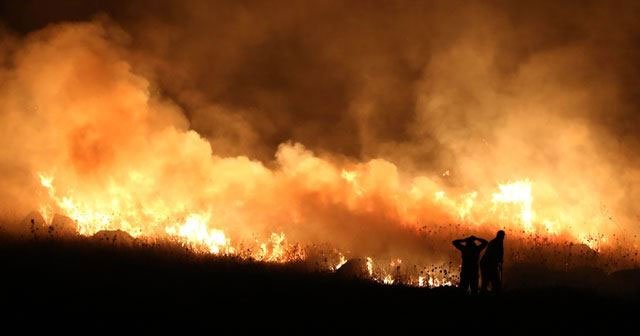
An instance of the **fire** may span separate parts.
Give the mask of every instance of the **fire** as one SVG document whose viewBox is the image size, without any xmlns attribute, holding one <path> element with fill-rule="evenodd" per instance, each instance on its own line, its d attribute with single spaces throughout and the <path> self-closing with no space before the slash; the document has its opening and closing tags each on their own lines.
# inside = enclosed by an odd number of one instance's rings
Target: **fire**
<svg viewBox="0 0 640 336">
<path fill-rule="evenodd" d="M 532 224 L 534 219 L 534 213 L 532 207 L 533 202 L 531 182 L 528 180 L 523 180 L 521 181 L 499 185 L 499 192 L 493 193 L 492 198 L 492 202 L 497 205 L 500 204 L 517 204 L 521 208 L 519 216 L 519 219 L 524 227 L 525 231 L 531 233 L 535 231 Z"/>
<path fill-rule="evenodd" d="M 356 173 L 358 172 L 345 170 L 343 169 L 341 172 L 341 177 L 350 184 L 352 185 L 354 191 L 357 196 L 362 196 L 364 192 L 362 188 L 359 184 L 357 180 L 358 174 Z"/>
<path fill-rule="evenodd" d="M 284 233 L 272 233 L 270 238 L 271 248 L 269 250 L 268 243 L 264 243 L 260 244 L 260 251 L 256 259 L 266 261 L 279 261 L 283 258 L 285 250 L 284 251 L 283 245 L 285 238 Z"/>
<path fill-rule="evenodd" d="M 43 174 L 38 174 L 39 179 L 42 186 L 47 190 L 50 197 L 53 197 L 54 193 L 53 192 L 53 177 L 47 176 Z M 46 223 L 50 223 L 54 217 L 53 210 L 49 204 L 43 204 L 39 206 L 39 211 Z"/>
<path fill-rule="evenodd" d="M 333 269 L 336 270 L 340 269 L 343 265 L 347 263 L 348 260 L 346 258 L 342 253 L 339 253 L 339 260 L 338 262 Z"/>
<path fill-rule="evenodd" d="M 582 180 L 568 188 L 561 188 L 553 176 L 527 171 L 511 182 L 500 184 L 505 176 L 512 176 L 508 169 L 458 178 L 458 166 L 444 172 L 410 171 L 390 159 L 374 158 L 364 161 L 314 153 L 298 142 L 281 143 L 270 162 L 259 161 L 246 156 L 224 156 L 208 139 L 191 128 L 185 112 L 165 98 L 154 95 L 153 84 L 136 72 L 123 53 L 109 41 L 105 29 L 96 23 L 61 27 L 25 47 L 16 61 L 15 81 L 2 86 L 19 93 L 8 105 L 17 106 L 1 125 L 5 131 L 16 127 L 14 138 L 25 139 L 24 143 L 12 142 L 7 147 L 18 146 L 17 151 L 30 157 L 22 163 L 30 184 L 39 184 L 38 195 L 29 200 L 29 206 L 39 210 L 48 224 L 57 213 L 68 217 L 76 224 L 78 234 L 90 236 L 102 230 L 122 230 L 134 237 L 173 238 L 209 253 L 239 255 L 265 262 L 284 262 L 306 258 L 307 254 L 302 246 L 324 243 L 336 244 L 343 253 L 365 256 L 368 275 L 385 283 L 396 281 L 395 275 L 378 270 L 389 265 L 374 252 L 404 247 L 402 238 L 391 242 L 397 231 L 416 233 L 422 228 L 446 225 L 443 230 L 493 231 L 500 227 L 526 238 L 535 235 L 585 244 L 597 251 L 610 244 L 609 235 L 616 230 L 607 215 L 599 215 L 592 205 L 601 203 L 598 193 L 588 193 L 581 189 Z M 416 280 L 419 286 L 449 285 L 452 278 L 425 273 Z M 341 253 L 337 263 L 331 262 L 328 268 L 338 269 L 348 261 Z M 403 267 L 412 261 L 396 259 L 389 267 Z M 27 96 L 29 105 L 43 107 L 36 110 L 22 106 Z M 86 84 L 78 85 L 76 78 L 87 78 Z"/>
<path fill-rule="evenodd" d="M 56 177 L 43 173 L 38 173 L 40 183 L 53 203 L 41 205 L 42 216 L 49 222 L 55 209 L 73 220 L 77 225 L 77 231 L 83 235 L 91 235 L 101 230 L 123 230 L 134 237 L 166 235 L 177 238 L 185 243 L 206 248 L 207 252 L 215 254 L 235 254 L 238 248 L 223 228 L 228 224 L 215 217 L 213 209 L 192 207 L 180 201 L 170 204 L 160 198 L 150 199 L 145 202 L 137 198 L 134 189 L 139 188 L 141 183 L 154 185 L 155 181 L 148 175 L 131 173 L 128 180 L 109 183 L 104 192 L 83 196 L 72 191 L 66 195 L 59 195 Z M 483 203 L 480 193 L 476 191 L 464 193 L 456 198 L 441 190 L 433 191 L 434 202 L 450 213 L 451 218 L 478 224 L 494 221 L 507 225 L 521 225 L 527 233 L 556 235 L 563 230 L 562 223 L 545 218 L 539 226 L 535 226 L 534 198 L 530 179 L 497 185 L 497 190 L 491 194 L 490 203 Z M 400 190 L 383 191 L 382 197 L 389 196 L 386 207 L 399 209 L 400 221 L 410 222 L 412 218 L 420 218 L 420 204 L 427 201 L 425 196 L 429 194 L 421 185 L 414 182 L 405 197 Z M 285 232 L 271 232 L 267 241 L 256 241 L 257 249 L 247 256 L 257 260 L 271 262 L 283 262 L 295 259 L 304 259 L 303 249 L 288 255 Z M 344 202 L 345 207 L 359 212 L 361 208 L 371 211 L 360 180 L 367 181 L 371 172 L 361 166 L 352 171 L 342 170 L 337 175 L 350 185 L 341 199 L 339 195 L 334 201 Z M 585 244 L 596 250 L 606 243 L 606 238 L 593 239 L 590 235 L 581 232 L 576 234 L 576 240 Z M 431 286 L 447 284 L 450 280 L 438 279 L 429 276 L 422 279 L 422 283 Z M 242 215 L 232 208 L 218 212 L 228 220 Z M 367 271 L 374 279 L 373 260 L 370 256 L 367 260 Z M 348 260 L 340 253 L 338 262 L 332 269 L 338 269 Z M 379 280 L 384 283 L 391 283 L 393 276 L 384 273 Z M 390 262 L 390 268 L 399 267 L 403 260 L 397 259 Z M 249 199 L 234 201 L 241 210 Z M 381 187 L 374 184 L 370 189 L 375 190 Z M 295 217 L 300 220 L 300 213 L 294 213 Z M 222 227 L 216 227 L 214 223 L 221 223 Z M 121 184 L 128 181 L 129 185 Z"/>
<path fill-rule="evenodd" d="M 443 280 L 433 277 L 429 277 L 427 284 L 428 287 L 430 288 L 446 286 L 451 286 L 454 284 L 449 280 Z"/>
<path fill-rule="evenodd" d="M 188 243 L 207 247 L 210 253 L 232 253 L 235 249 L 224 229 L 215 227 L 214 222 L 222 222 L 214 220 L 213 209 L 188 208 L 187 204 L 179 201 L 173 204 L 168 203 L 161 198 L 144 201 L 136 198 L 135 189 L 140 188 L 140 184 L 155 184 L 150 175 L 146 176 L 139 173 L 131 173 L 128 180 L 129 186 L 111 181 L 104 191 L 87 196 L 76 194 L 59 195 L 54 176 L 43 173 L 38 173 L 40 183 L 53 203 L 41 205 L 40 209 L 46 221 L 50 221 L 55 210 L 75 220 L 79 234 L 91 235 L 101 230 L 123 230 L 135 237 L 160 235 L 165 234 L 179 238 Z M 491 194 L 490 207 L 483 205 L 480 194 L 476 191 L 461 194 L 457 199 L 451 197 L 443 190 L 433 191 L 433 202 L 440 205 L 450 213 L 452 218 L 472 222 L 480 220 L 489 221 L 493 218 L 507 226 L 520 223 L 527 233 L 534 233 L 556 235 L 563 230 L 562 222 L 546 219 L 542 220 L 539 226 L 541 230 L 536 231 L 532 182 L 528 179 L 505 184 L 499 184 L 496 191 Z M 419 184 L 414 183 L 405 197 L 398 191 L 392 191 L 393 198 L 388 200 L 388 206 L 402 210 L 400 214 L 407 218 L 401 221 L 409 222 L 413 218 L 421 218 L 419 203 L 427 201 L 424 196 L 428 194 Z M 363 198 L 363 188 L 358 182 L 359 178 L 367 179 L 370 173 L 360 167 L 360 171 L 340 171 L 339 176 L 354 188 L 347 190 L 342 202 L 348 207 L 356 210 L 362 206 L 369 210 L 366 198 Z M 257 244 L 259 248 L 253 256 L 256 260 L 272 261 L 287 260 L 284 256 L 285 232 L 276 233 L 272 232 L 268 241 Z M 606 239 L 586 239 L 585 232 L 578 232 L 575 239 L 594 248 L 606 243 Z M 222 213 L 228 217 L 236 212 L 232 208 Z M 346 262 L 342 255 L 336 269 Z M 241 209 L 246 201 L 235 202 Z M 369 273 L 372 274 L 372 262 L 370 258 Z"/>
<path fill-rule="evenodd" d="M 210 214 L 203 215 L 201 214 L 192 214 L 187 217 L 184 224 L 178 227 L 167 227 L 166 232 L 173 236 L 178 236 L 184 238 L 186 241 L 194 243 L 197 245 L 201 244 L 207 247 L 210 252 L 214 254 L 218 254 L 223 250 L 228 253 L 233 253 L 233 248 L 229 246 L 229 240 L 225 235 L 223 231 L 215 229 L 209 229 L 208 225 Z"/>
<path fill-rule="evenodd" d="M 41 185 L 51 192 L 53 191 L 53 177 L 44 175 L 45 174 L 38 174 L 40 181 Z"/>
</svg>

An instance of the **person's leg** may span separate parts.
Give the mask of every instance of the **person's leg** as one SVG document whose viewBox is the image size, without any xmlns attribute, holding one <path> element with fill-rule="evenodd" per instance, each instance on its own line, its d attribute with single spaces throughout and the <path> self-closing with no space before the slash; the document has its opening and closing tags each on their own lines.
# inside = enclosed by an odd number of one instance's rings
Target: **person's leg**
<svg viewBox="0 0 640 336">
<path fill-rule="evenodd" d="M 479 274 L 477 270 L 476 271 L 471 273 L 470 276 L 469 283 L 471 294 L 472 295 L 476 295 L 478 292 L 478 290 Z"/>
<path fill-rule="evenodd" d="M 487 288 L 490 281 L 490 277 L 488 268 L 485 266 L 481 266 L 481 293 L 483 294 L 487 292 Z"/>
<path fill-rule="evenodd" d="M 492 283 L 492 291 L 497 294 L 498 294 L 501 292 L 502 288 L 502 280 L 498 268 L 496 268 Z"/>
<path fill-rule="evenodd" d="M 462 292 L 466 294 L 469 286 L 469 278 L 467 272 L 463 269 L 460 274 L 460 283 L 459 288 L 460 288 Z"/>
</svg>

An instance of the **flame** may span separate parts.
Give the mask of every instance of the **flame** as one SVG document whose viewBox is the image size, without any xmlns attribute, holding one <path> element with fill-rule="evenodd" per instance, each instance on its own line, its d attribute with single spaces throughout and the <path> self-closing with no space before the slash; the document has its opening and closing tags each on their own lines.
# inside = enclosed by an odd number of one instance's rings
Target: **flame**
<svg viewBox="0 0 640 336">
<path fill-rule="evenodd" d="M 53 191 L 53 178 L 52 176 L 48 176 L 41 173 L 38 174 L 41 185 L 47 189 L 49 191 Z"/>
<path fill-rule="evenodd" d="M 347 263 L 347 260 L 345 256 L 340 253 L 339 254 L 339 260 L 337 264 L 335 265 L 334 270 L 337 270 L 345 264 Z"/>
<path fill-rule="evenodd" d="M 374 276 L 373 275 L 373 259 L 371 257 L 367 257 L 366 260 L 367 271 L 368 271 L 370 277 Z"/>
<path fill-rule="evenodd" d="M 215 229 L 209 229 L 208 225 L 210 214 L 191 214 L 186 219 L 184 223 L 178 227 L 172 226 L 165 228 L 166 232 L 171 235 L 181 237 L 187 241 L 199 245 L 205 245 L 211 253 L 216 254 L 220 253 L 224 249 L 226 253 L 233 253 L 233 248 L 229 246 L 230 244 L 229 240 L 226 236 L 223 231 Z"/>
<path fill-rule="evenodd" d="M 448 280 L 444 280 L 433 277 L 430 276 L 427 283 L 427 287 L 431 288 L 438 287 L 448 286 L 452 286 L 452 281 Z"/>
<path fill-rule="evenodd" d="M 519 221 L 523 224 L 525 232 L 532 233 L 535 231 L 532 224 L 534 217 L 534 213 L 532 207 L 533 202 L 531 182 L 528 179 L 506 184 L 500 184 L 498 187 L 500 191 L 492 194 L 492 201 L 496 204 L 516 204 L 520 206 Z"/>
<path fill-rule="evenodd" d="M 232 253 L 235 249 L 224 230 L 213 225 L 215 221 L 212 209 L 201 211 L 195 209 L 189 211 L 186 204 L 181 203 L 169 204 L 160 199 L 141 204 L 130 189 L 139 187 L 139 183 L 154 183 L 149 178 L 137 173 L 131 173 L 129 177 L 134 187 L 128 187 L 111 182 L 103 193 L 83 197 L 78 194 L 58 195 L 54 176 L 44 173 L 38 173 L 39 180 L 52 202 L 40 206 L 40 210 L 46 221 L 50 222 L 55 209 L 74 220 L 77 224 L 78 232 L 83 235 L 91 235 L 101 230 L 119 229 L 127 232 L 133 236 L 166 234 L 196 245 L 206 246 L 211 253 Z M 519 181 L 498 185 L 497 191 L 491 194 L 491 212 L 485 212 L 486 207 L 479 203 L 479 193 L 475 191 L 462 194 L 458 199 L 449 197 L 445 191 L 440 190 L 434 191 L 434 201 L 450 212 L 452 217 L 473 222 L 480 218 L 492 218 L 487 216 L 493 213 L 507 226 L 519 222 L 527 233 L 538 233 L 557 235 L 564 229 L 560 221 L 545 219 L 540 222 L 541 230 L 536 230 L 532 182 L 526 179 Z M 259 243 L 259 249 L 252 257 L 258 260 L 269 261 L 288 260 L 284 257 L 285 233 L 272 232 L 268 241 Z M 402 210 L 401 214 L 408 218 L 420 218 L 419 213 L 413 213 L 425 199 L 426 194 L 419 184 L 414 183 L 406 197 L 396 197 L 390 201 L 392 206 Z M 339 175 L 354 188 L 349 191 L 344 200 L 347 206 L 357 209 L 362 201 L 363 189 L 356 181 L 362 173 L 342 170 Z M 595 248 L 607 243 L 606 237 L 594 241 L 586 232 L 576 232 L 576 240 Z M 340 261 L 334 268 L 338 268 L 346 262 L 341 254 Z M 368 259 L 369 273 L 372 274 L 372 259 Z M 243 207 L 243 203 L 239 201 L 238 206 Z M 359 198 L 350 198 L 349 193 L 354 196 Z M 408 206 L 400 202 L 409 202 Z"/>
<path fill-rule="evenodd" d="M 361 196 L 365 193 L 363 189 L 359 184 L 357 180 L 358 175 L 357 172 L 343 169 L 341 172 L 341 177 L 346 181 L 352 186 L 354 191 L 357 196 Z"/>
<path fill-rule="evenodd" d="M 284 233 L 272 233 L 271 235 L 269 243 L 265 243 L 260 244 L 260 252 L 256 259 L 266 261 L 278 261 L 282 259 L 284 255 L 284 251 L 283 244 L 285 240 L 285 236 Z M 269 248 L 269 244 L 270 242 L 271 248 Z"/>
<path fill-rule="evenodd" d="M 74 220 L 81 235 L 91 235 L 101 230 L 123 230 L 134 237 L 167 235 L 215 254 L 235 254 L 238 249 L 222 227 L 216 227 L 215 223 L 225 223 L 215 216 L 215 210 L 194 208 L 180 202 L 171 204 L 159 199 L 141 203 L 131 189 L 138 188 L 140 183 L 144 184 L 155 183 L 148 176 L 137 172 L 129 174 L 128 182 L 134 187 L 111 182 L 103 192 L 89 196 L 74 193 L 59 195 L 54 175 L 39 172 L 38 177 L 52 203 L 43 204 L 40 208 L 44 218 L 49 223 L 55 209 Z M 464 193 L 455 199 L 442 190 L 433 191 L 434 202 L 450 213 L 452 217 L 470 223 L 497 220 L 506 226 L 520 224 L 527 233 L 558 235 L 565 228 L 559 220 L 544 219 L 536 227 L 532 181 L 524 180 L 498 185 L 497 190 L 491 194 L 490 207 L 483 205 L 480 193 L 476 191 Z M 285 232 L 271 232 L 267 241 L 256 241 L 257 249 L 245 256 L 256 260 L 268 262 L 284 262 L 296 259 L 304 259 L 305 253 L 302 249 L 289 253 Z M 414 182 L 405 197 L 395 191 L 387 206 L 396 207 L 401 221 L 410 222 L 412 218 L 420 218 L 420 205 L 428 194 L 419 183 Z M 341 201 L 348 207 L 356 211 L 361 208 L 371 211 L 363 196 L 365 188 L 358 181 L 367 181 L 369 172 L 361 168 L 357 171 L 341 170 L 339 175 L 350 187 Z M 608 242 L 604 235 L 597 239 L 584 231 L 576 231 L 576 240 L 597 251 Z M 384 273 L 380 278 L 374 277 L 372 257 L 367 257 L 367 271 L 372 278 L 387 284 L 393 276 Z M 430 275 L 422 279 L 422 283 L 430 287 L 448 284 L 450 280 L 434 278 Z M 339 260 L 331 269 L 337 270 L 348 260 L 340 253 Z M 398 267 L 403 262 L 399 258 L 390 262 L 390 267 Z M 242 209 L 246 201 L 237 201 L 235 205 Z M 235 211 L 222 213 L 228 220 Z M 376 190 L 379 186 L 372 185 L 371 190 Z M 295 212 L 295 218 L 300 218 L 300 214 Z"/>
</svg>

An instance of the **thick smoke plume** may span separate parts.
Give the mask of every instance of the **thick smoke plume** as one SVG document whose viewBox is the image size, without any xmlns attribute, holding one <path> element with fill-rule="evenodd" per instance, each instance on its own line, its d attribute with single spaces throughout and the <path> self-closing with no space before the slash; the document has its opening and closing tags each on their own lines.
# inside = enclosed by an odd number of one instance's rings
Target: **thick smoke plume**
<svg viewBox="0 0 640 336">
<path fill-rule="evenodd" d="M 640 66 L 640 6 L 633 1 L 603 2 L 402 1 L 373 4 L 326 1 L 315 3 L 168 1 L 111 2 L 103 7 L 69 1 L 42 4 L 3 2 L 5 27 L 0 33 L 0 184 L 3 216 L 20 217 L 35 209 L 47 216 L 60 212 L 78 222 L 80 232 L 90 234 L 102 229 L 123 229 L 133 234 L 205 236 L 222 246 L 225 240 L 284 231 L 289 239 L 307 244 L 330 242 L 341 249 L 363 254 L 421 250 L 421 242 L 410 233 L 421 228 L 455 226 L 454 233 L 505 228 L 517 234 L 535 233 L 584 242 L 607 243 L 616 235 L 631 237 L 638 232 L 640 118 Z M 499 185 L 520 187 L 510 196 L 508 187 L 501 192 Z"/>
</svg>

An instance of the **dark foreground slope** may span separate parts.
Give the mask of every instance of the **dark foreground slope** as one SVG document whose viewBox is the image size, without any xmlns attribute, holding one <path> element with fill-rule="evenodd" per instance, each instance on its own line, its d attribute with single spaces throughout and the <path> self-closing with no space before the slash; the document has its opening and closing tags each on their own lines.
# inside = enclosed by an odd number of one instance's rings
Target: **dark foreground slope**
<svg viewBox="0 0 640 336">
<path fill-rule="evenodd" d="M 420 330 L 447 329 L 460 332 L 495 325 L 544 330 L 550 326 L 567 330 L 620 328 L 631 326 L 637 313 L 637 296 L 630 292 L 612 292 L 594 288 L 564 287 L 524 287 L 509 290 L 500 297 L 467 297 L 459 295 L 454 288 L 425 289 L 382 285 L 368 281 L 339 278 L 335 274 L 309 271 L 303 264 L 278 265 L 249 262 L 236 259 L 197 255 L 173 246 L 110 246 L 83 239 L 68 241 L 42 240 L 20 240 L 2 236 L 0 240 L 0 278 L 2 317 L 6 325 L 14 324 L 28 328 L 63 328 L 87 325 L 98 328 L 141 327 L 145 328 L 192 327 L 240 332 L 249 329 L 284 331 L 300 333 L 321 329 L 339 331 L 347 325 L 360 331 L 369 330 L 410 328 Z"/>
</svg>

